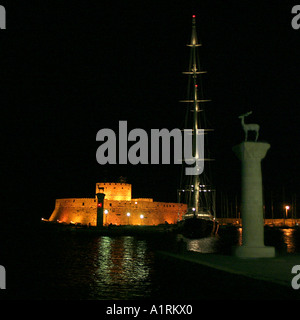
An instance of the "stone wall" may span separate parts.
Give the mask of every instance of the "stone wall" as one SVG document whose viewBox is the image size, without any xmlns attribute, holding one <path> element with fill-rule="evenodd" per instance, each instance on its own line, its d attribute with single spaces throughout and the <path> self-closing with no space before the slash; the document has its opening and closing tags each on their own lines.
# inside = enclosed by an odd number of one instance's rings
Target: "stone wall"
<svg viewBox="0 0 300 320">
<path fill-rule="evenodd" d="M 166 222 L 170 224 L 176 223 L 186 211 L 186 205 L 182 204 L 173 203 L 155 202 L 142 199 L 133 199 L 136 201 L 120 201 L 104 199 L 104 219 L 103 223 L 106 225 L 110 224 L 123 225 L 158 225 Z M 57 199 L 56 201 L 55 208 L 49 220 L 50 221 L 59 222 L 63 222 L 68 224 L 73 223 L 79 223 L 85 225 L 96 226 L 97 204 L 97 200 L 93 198 L 76 198 L 74 199 Z M 126 215 L 130 212 L 130 216 Z"/>
<path fill-rule="evenodd" d="M 104 189 L 105 198 L 104 201 L 104 210 L 103 225 L 111 224 L 120 225 L 156 225 L 166 223 L 173 224 L 177 222 L 187 210 L 187 206 L 184 204 L 159 202 L 155 202 L 150 198 L 141 198 L 131 199 L 131 184 L 123 183 L 112 183 L 107 182 L 96 184 L 96 192 L 99 192 L 99 187 Z M 97 208 L 97 199 L 96 198 L 82 198 L 60 199 L 56 199 L 55 209 L 48 221 L 60 222 L 69 224 L 72 223 L 86 225 L 96 226 Z M 127 213 L 131 214 L 128 217 Z"/>
<path fill-rule="evenodd" d="M 300 219 L 264 219 L 264 225 L 274 226 L 281 227 L 285 226 L 289 227 L 293 227 L 296 225 L 300 225 Z M 238 225 L 242 226 L 242 219 L 232 218 L 218 218 L 217 220 L 219 221 L 220 225 Z"/>
<path fill-rule="evenodd" d="M 105 183 L 96 183 L 96 187 L 95 194 L 99 193 L 99 188 L 104 188 L 105 198 L 111 200 L 126 201 L 130 201 L 131 199 L 131 184 L 123 183 L 103 182 Z"/>
<path fill-rule="evenodd" d="M 176 223 L 179 218 L 180 220 L 182 216 L 186 211 L 186 205 L 183 204 L 158 202 L 144 201 L 141 199 L 133 199 L 136 201 L 118 201 L 104 200 L 104 210 L 107 210 L 107 214 L 105 214 L 104 220 L 104 224 L 111 224 L 109 223 L 120 225 L 120 224 L 141 225 L 156 225 L 161 224 L 166 222 L 171 224 Z M 127 216 L 127 213 L 130 213 L 130 216 Z"/>
<path fill-rule="evenodd" d="M 74 198 L 70 199 L 57 199 L 55 204 L 55 208 L 52 214 L 49 219 L 49 221 L 59 222 L 63 222 L 69 224 L 71 223 L 87 225 L 96 225 L 97 205 L 97 200 L 94 198 Z"/>
</svg>

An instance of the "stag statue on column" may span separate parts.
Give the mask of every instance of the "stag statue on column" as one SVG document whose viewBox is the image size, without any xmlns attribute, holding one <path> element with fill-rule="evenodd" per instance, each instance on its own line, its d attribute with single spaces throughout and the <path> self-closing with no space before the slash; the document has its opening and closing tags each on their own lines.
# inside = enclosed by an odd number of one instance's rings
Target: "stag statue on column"
<svg viewBox="0 0 300 320">
<path fill-rule="evenodd" d="M 255 142 L 257 141 L 259 134 L 259 130 L 260 128 L 258 124 L 248 124 L 244 122 L 244 118 L 252 114 L 252 111 L 251 111 L 244 114 L 239 116 L 239 117 L 241 120 L 241 124 L 245 133 L 245 141 L 247 141 L 248 137 L 248 131 L 255 131 L 256 135 L 255 138 Z"/>
</svg>

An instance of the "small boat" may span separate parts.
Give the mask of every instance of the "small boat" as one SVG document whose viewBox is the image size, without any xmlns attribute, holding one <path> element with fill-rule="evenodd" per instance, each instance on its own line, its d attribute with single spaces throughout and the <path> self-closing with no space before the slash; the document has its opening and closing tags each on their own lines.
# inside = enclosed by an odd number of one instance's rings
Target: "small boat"
<svg viewBox="0 0 300 320">
<path fill-rule="evenodd" d="M 179 233 L 188 238 L 201 238 L 210 236 L 216 234 L 219 226 L 216 217 L 216 193 L 209 176 L 210 168 L 205 163 L 205 169 L 200 165 L 204 166 L 204 162 L 210 164 L 212 159 L 205 159 L 209 155 L 206 134 L 213 129 L 206 128 L 205 108 L 205 104 L 211 101 L 204 97 L 202 82 L 202 77 L 206 72 L 201 69 L 198 50 L 201 45 L 198 41 L 196 29 L 196 18 L 193 14 L 192 21 L 192 28 L 191 43 L 187 45 L 191 48 L 190 57 L 189 70 L 182 73 L 189 77 L 187 99 L 180 101 L 187 104 L 185 127 L 183 130 L 189 131 L 192 136 L 192 154 L 195 161 L 192 165 L 183 164 L 180 189 L 178 191 L 178 202 L 187 204 L 187 212 L 183 215 L 182 220 L 178 222 L 178 227 Z M 204 148 L 204 156 L 197 148 L 197 134 L 203 134 Z M 198 170 L 201 174 L 186 175 L 185 167 L 194 168 L 199 165 Z"/>
</svg>

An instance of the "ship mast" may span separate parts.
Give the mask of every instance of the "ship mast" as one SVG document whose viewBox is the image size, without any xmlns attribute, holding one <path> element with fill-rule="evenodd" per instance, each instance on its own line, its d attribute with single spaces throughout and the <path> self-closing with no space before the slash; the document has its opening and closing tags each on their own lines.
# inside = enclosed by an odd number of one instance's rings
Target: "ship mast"
<svg viewBox="0 0 300 320">
<path fill-rule="evenodd" d="M 197 69 L 196 51 L 196 47 L 200 46 L 198 42 L 196 30 L 196 18 L 193 14 L 192 21 L 192 27 L 191 44 L 190 44 L 192 51 L 192 68 L 191 72 L 193 72 L 193 96 L 194 100 L 193 105 L 194 106 L 193 111 L 193 155 L 195 158 L 196 164 L 199 160 L 199 156 L 198 151 L 196 145 L 196 136 L 199 128 L 198 125 L 198 115 L 199 109 L 197 93 L 197 87 L 198 89 L 197 80 L 197 75 L 198 67 Z M 193 180 L 194 190 L 194 207 L 197 212 L 199 205 L 200 198 L 199 187 L 200 182 L 199 179 L 199 175 L 193 175 L 194 181 Z"/>
<path fill-rule="evenodd" d="M 194 14 L 192 17 L 192 28 L 191 41 L 188 45 L 191 49 L 191 56 L 189 70 L 188 74 L 191 74 L 193 79 L 192 84 L 192 88 L 193 96 L 192 94 L 193 102 L 193 156 L 196 162 L 199 161 L 199 156 L 198 151 L 196 145 L 196 140 L 197 130 L 199 129 L 198 116 L 199 109 L 197 75 L 201 73 L 198 69 L 197 60 L 197 52 L 196 48 L 202 45 L 198 43 L 196 28 L 196 17 Z M 193 200 L 192 202 L 196 212 L 198 211 L 200 199 L 199 186 L 200 182 L 199 179 L 199 175 L 193 175 L 192 187 L 194 185 Z"/>
<path fill-rule="evenodd" d="M 201 46 L 202 44 L 198 42 L 198 39 L 196 29 L 196 17 L 194 14 L 192 17 L 192 28 L 191 39 L 190 44 L 186 45 L 191 48 L 190 60 L 189 65 L 189 70 L 182 73 L 190 76 L 189 83 L 190 92 L 188 92 L 188 100 L 181 100 L 181 102 L 185 102 L 189 103 L 190 107 L 190 111 L 193 115 L 192 114 L 193 152 L 193 156 L 196 162 L 200 160 L 200 156 L 198 152 L 198 148 L 196 146 L 196 140 L 197 130 L 201 129 L 207 131 L 210 129 L 204 129 L 204 123 L 201 123 L 199 117 L 199 113 L 203 111 L 200 107 L 201 103 L 209 102 L 210 100 L 204 99 L 203 94 L 203 90 L 200 75 L 207 72 L 202 70 L 200 64 L 198 57 L 197 48 Z M 207 192 L 202 188 L 206 188 L 205 183 L 200 181 L 200 175 L 192 175 L 190 183 L 190 204 L 193 208 L 195 214 L 197 214 L 200 206 L 204 207 L 201 201 L 200 192 Z"/>
</svg>

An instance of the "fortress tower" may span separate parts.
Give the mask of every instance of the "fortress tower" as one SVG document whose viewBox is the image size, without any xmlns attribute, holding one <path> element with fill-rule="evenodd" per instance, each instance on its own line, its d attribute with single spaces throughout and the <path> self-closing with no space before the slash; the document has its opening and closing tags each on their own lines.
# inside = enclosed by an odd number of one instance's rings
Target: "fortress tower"
<svg viewBox="0 0 300 320">
<path fill-rule="evenodd" d="M 100 188 L 104 188 L 105 198 L 106 200 L 127 201 L 131 201 L 131 184 L 125 183 L 124 183 L 102 182 L 100 183 L 96 183 L 96 187 L 95 194 L 97 194 L 98 193 Z"/>
</svg>

